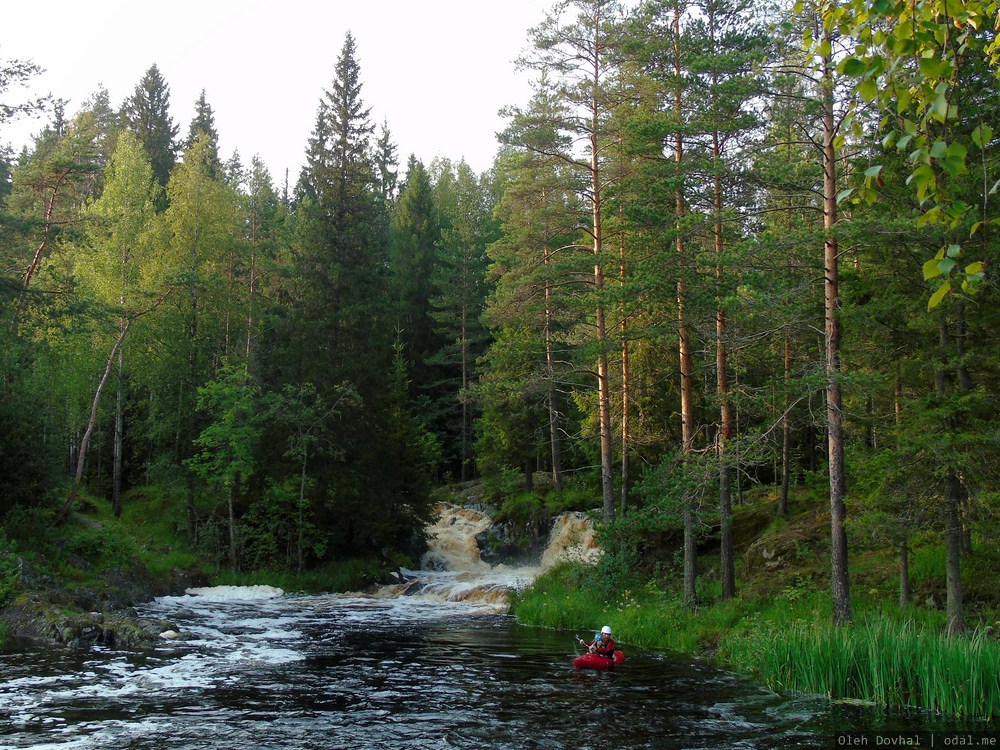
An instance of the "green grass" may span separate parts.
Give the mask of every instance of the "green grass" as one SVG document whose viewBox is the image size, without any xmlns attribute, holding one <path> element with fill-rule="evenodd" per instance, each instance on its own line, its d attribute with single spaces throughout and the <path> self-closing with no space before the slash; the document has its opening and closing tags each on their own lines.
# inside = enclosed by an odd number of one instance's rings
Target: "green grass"
<svg viewBox="0 0 1000 750">
<path fill-rule="evenodd" d="M 128 494 L 123 500 L 123 510 L 120 518 L 114 517 L 110 503 L 102 500 L 92 501 L 92 509 L 88 515 L 116 533 L 131 547 L 132 554 L 146 567 L 157 576 L 166 576 L 173 570 L 191 571 L 204 569 L 204 561 L 191 549 L 177 511 L 184 506 L 164 488 L 151 486 Z"/>
<path fill-rule="evenodd" d="M 330 564 L 325 567 L 296 574 L 285 571 L 263 570 L 248 572 L 239 572 L 225 570 L 212 577 L 212 584 L 217 585 L 269 585 L 278 587 L 289 593 L 347 592 L 361 590 L 382 579 L 386 571 L 379 561 L 372 559 L 351 559 Z"/>
</svg>

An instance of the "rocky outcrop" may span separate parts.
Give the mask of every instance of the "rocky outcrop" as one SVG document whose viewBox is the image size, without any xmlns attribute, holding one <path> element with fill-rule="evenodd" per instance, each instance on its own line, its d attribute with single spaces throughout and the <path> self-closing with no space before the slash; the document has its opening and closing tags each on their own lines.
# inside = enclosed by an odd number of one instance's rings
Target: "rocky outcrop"
<svg viewBox="0 0 1000 750">
<path fill-rule="evenodd" d="M 181 592 L 199 582 L 190 576 L 175 570 L 167 580 L 159 579 L 147 569 L 136 563 L 125 568 L 110 568 L 96 575 L 99 585 L 78 588 L 70 583 L 61 583 L 49 576 L 35 570 L 23 560 L 19 560 L 19 593 L 0 610 L 0 620 L 8 637 L 44 641 L 72 646 L 97 644 L 117 648 L 131 649 L 152 646 L 164 631 L 177 629 L 176 625 L 169 621 L 139 617 L 133 606 L 159 596 Z"/>
<path fill-rule="evenodd" d="M 475 537 L 483 561 L 491 565 L 504 564 L 520 564 L 537 560 L 545 549 L 548 531 L 533 527 L 528 528 L 510 521 L 489 526 Z"/>
</svg>

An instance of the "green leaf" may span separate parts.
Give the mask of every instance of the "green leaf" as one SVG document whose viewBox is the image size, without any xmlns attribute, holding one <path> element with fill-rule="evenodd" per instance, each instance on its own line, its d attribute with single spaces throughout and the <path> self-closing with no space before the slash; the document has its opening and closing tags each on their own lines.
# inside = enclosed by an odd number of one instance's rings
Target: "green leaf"
<svg viewBox="0 0 1000 750">
<path fill-rule="evenodd" d="M 920 194 L 925 193 L 928 188 L 935 184 L 936 178 L 934 171 L 930 165 L 922 164 L 913 171 L 907 180 L 907 184 L 912 182 Z"/>
<path fill-rule="evenodd" d="M 972 134 L 972 142 L 983 150 L 990 141 L 991 141 L 993 132 L 990 126 L 986 124 L 981 124 L 975 128 Z"/>
<path fill-rule="evenodd" d="M 969 275 L 979 274 L 983 272 L 984 268 L 984 265 L 982 261 L 977 261 L 968 265 L 965 269 L 965 273 Z"/>
<path fill-rule="evenodd" d="M 937 93 L 931 104 L 929 115 L 942 122 L 946 120 L 950 112 L 948 99 L 944 92 Z"/>
<path fill-rule="evenodd" d="M 931 148 L 930 153 L 931 157 L 938 159 L 944 158 L 947 153 L 948 146 L 946 142 L 940 139 L 935 141 Z"/>
<path fill-rule="evenodd" d="M 991 195 L 996 194 L 996 193 L 1000 187 L 1000 180 L 998 180 L 993 186 L 990 190 L 989 193 Z"/>
<path fill-rule="evenodd" d="M 867 169 L 864 173 L 865 177 L 874 178 L 878 176 L 882 169 L 882 165 L 877 165 Z"/>
<path fill-rule="evenodd" d="M 836 201 L 838 204 L 847 198 L 854 192 L 854 187 L 844 189 L 839 192 L 836 197 Z"/>
<path fill-rule="evenodd" d="M 945 78 L 949 76 L 953 68 L 953 64 L 950 61 L 942 60 L 932 57 L 922 57 L 919 61 L 919 67 L 921 74 L 925 77 L 930 79 Z"/>
<path fill-rule="evenodd" d="M 948 146 L 946 153 L 945 160 L 949 166 L 954 166 L 958 171 L 954 173 L 964 173 L 966 158 L 968 152 L 965 146 L 957 141 Z"/>
<path fill-rule="evenodd" d="M 979 222 L 974 223 L 970 230 L 970 236 L 974 236 L 981 226 L 982 226 L 983 222 L 979 221 Z"/>
<path fill-rule="evenodd" d="M 866 102 L 872 102 L 878 97 L 878 85 L 874 79 L 869 79 L 862 82 L 857 88 L 858 95 Z"/>
<path fill-rule="evenodd" d="M 923 265 L 923 277 L 925 281 L 929 280 L 941 275 L 941 271 L 938 266 L 939 261 L 935 259 L 927 260 Z"/>
<path fill-rule="evenodd" d="M 866 72 L 867 68 L 866 64 L 861 60 L 855 57 L 849 57 L 842 61 L 839 67 L 841 72 L 846 76 L 855 77 L 860 77 Z"/>
<path fill-rule="evenodd" d="M 948 277 L 950 276 L 951 272 L 957 264 L 955 260 L 948 258 L 938 261 L 938 265 L 941 275 Z"/>
<path fill-rule="evenodd" d="M 946 281 L 939 287 L 931 297 L 928 303 L 928 311 L 934 309 L 944 298 L 951 290 L 951 282 Z"/>
</svg>

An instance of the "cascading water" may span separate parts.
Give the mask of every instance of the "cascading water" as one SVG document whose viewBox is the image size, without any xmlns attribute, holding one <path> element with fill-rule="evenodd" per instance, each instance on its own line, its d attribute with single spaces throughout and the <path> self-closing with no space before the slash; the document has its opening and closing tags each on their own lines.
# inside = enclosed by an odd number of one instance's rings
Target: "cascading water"
<svg viewBox="0 0 1000 750">
<path fill-rule="evenodd" d="M 402 570 L 404 580 L 384 588 L 377 595 L 383 597 L 414 595 L 444 601 L 475 602 L 494 609 L 505 608 L 508 592 L 528 585 L 540 573 L 563 561 L 596 562 L 600 555 L 591 521 L 582 513 L 564 513 L 555 519 L 545 551 L 537 564 L 526 566 L 491 565 L 481 559 L 477 536 L 488 529 L 493 522 L 489 515 L 474 508 L 440 502 L 436 508 L 436 520 L 427 528 L 428 550 L 422 557 L 420 570 Z"/>
</svg>

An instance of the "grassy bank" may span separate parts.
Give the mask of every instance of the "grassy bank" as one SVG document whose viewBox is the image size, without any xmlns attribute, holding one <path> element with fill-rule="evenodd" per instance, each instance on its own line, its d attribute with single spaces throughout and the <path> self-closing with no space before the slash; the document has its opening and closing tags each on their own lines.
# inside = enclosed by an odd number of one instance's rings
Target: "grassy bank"
<svg viewBox="0 0 1000 750">
<path fill-rule="evenodd" d="M 690 655 L 709 655 L 720 664 L 762 680 L 774 689 L 826 694 L 833 698 L 859 699 L 891 707 L 913 706 L 956 715 L 1000 718 L 1000 643 L 981 628 L 967 637 L 950 637 L 944 634 L 942 613 L 918 609 L 901 610 L 863 595 L 855 602 L 855 625 L 833 628 L 829 595 L 803 586 L 769 597 L 745 597 L 688 611 L 677 594 L 648 584 L 636 590 L 624 590 L 609 604 L 593 588 L 594 570 L 567 565 L 539 578 L 533 586 L 513 596 L 513 613 L 526 624 L 565 629 L 591 628 L 609 623 L 621 643 L 658 650 L 671 650 Z"/>
</svg>

